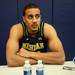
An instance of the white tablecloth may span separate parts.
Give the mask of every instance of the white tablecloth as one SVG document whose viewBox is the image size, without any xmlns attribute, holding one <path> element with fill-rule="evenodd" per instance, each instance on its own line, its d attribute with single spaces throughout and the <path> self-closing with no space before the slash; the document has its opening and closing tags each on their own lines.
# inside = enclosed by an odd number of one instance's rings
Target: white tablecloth
<svg viewBox="0 0 75 75">
<path fill-rule="evenodd" d="M 64 66 L 75 67 L 75 64 L 71 61 L 67 61 L 62 65 L 44 65 L 44 75 L 75 75 L 75 70 L 64 70 L 63 68 Z M 1 66 L 0 67 L 0 75 L 23 75 L 23 67 L 8 67 L 7 65 L 3 65 Z M 36 75 L 36 65 L 32 65 L 32 75 Z"/>
</svg>

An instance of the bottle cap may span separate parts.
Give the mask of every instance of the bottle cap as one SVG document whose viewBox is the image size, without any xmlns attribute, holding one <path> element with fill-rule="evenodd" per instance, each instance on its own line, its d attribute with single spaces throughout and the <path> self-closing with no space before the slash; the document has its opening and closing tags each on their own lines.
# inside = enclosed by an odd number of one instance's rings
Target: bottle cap
<svg viewBox="0 0 75 75">
<path fill-rule="evenodd" d="M 38 60 L 38 64 L 42 64 L 42 60 Z"/>
<path fill-rule="evenodd" d="M 29 64 L 29 60 L 25 60 L 25 64 Z"/>
</svg>

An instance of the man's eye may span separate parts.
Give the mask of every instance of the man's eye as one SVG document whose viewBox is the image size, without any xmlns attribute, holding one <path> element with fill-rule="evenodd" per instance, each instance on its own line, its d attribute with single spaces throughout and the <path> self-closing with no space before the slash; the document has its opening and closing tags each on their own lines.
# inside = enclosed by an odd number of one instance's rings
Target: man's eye
<svg viewBox="0 0 75 75">
<path fill-rule="evenodd" d="M 27 17 L 30 19 L 32 19 L 34 17 L 31 15 Z"/>
<path fill-rule="evenodd" d="M 40 15 L 36 15 L 37 20 L 39 17 L 40 19 Z"/>
</svg>

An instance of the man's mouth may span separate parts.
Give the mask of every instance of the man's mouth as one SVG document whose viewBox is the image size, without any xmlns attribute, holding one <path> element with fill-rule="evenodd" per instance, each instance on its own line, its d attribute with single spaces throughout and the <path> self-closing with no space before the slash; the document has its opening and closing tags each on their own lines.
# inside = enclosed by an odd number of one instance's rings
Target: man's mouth
<svg viewBox="0 0 75 75">
<path fill-rule="evenodd" d="M 37 28 L 38 25 L 37 24 L 33 24 L 32 26 L 33 28 Z"/>
</svg>

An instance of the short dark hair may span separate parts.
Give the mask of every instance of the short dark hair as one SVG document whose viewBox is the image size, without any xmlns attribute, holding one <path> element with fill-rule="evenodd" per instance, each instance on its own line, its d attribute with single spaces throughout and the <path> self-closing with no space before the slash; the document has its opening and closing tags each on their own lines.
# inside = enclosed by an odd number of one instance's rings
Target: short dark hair
<svg viewBox="0 0 75 75">
<path fill-rule="evenodd" d="M 36 8 L 40 9 L 38 5 L 31 3 L 27 5 L 26 5 L 23 10 L 23 16 L 25 16 L 25 14 L 26 10 L 32 8 Z"/>
</svg>

